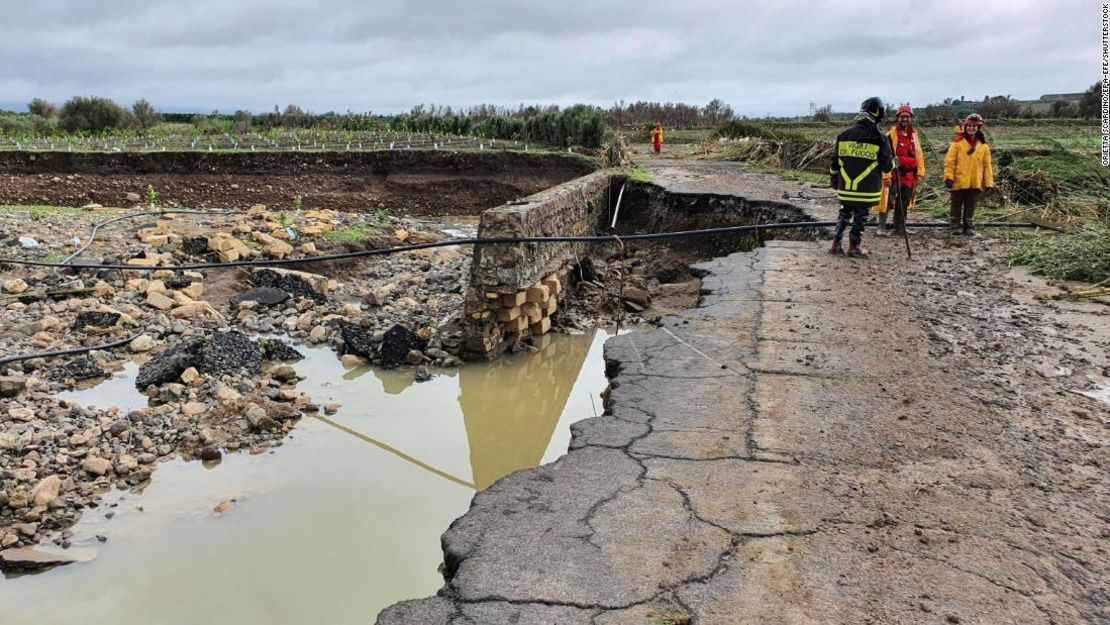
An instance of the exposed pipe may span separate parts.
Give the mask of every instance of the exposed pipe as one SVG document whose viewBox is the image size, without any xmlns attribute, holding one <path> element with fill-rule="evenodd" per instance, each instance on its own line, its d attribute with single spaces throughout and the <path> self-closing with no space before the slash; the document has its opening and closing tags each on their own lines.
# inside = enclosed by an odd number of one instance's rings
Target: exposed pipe
<svg viewBox="0 0 1110 625">
<path fill-rule="evenodd" d="M 622 198 L 625 188 L 626 183 L 622 183 L 621 189 L 620 189 L 610 226 L 610 232 L 614 231 L 618 216 Z"/>
</svg>

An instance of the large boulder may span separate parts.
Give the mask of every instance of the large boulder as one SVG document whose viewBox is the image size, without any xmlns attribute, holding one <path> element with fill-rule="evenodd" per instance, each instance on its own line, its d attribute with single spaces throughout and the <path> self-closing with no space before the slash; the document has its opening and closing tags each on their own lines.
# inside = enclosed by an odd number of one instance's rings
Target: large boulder
<svg viewBox="0 0 1110 625">
<path fill-rule="evenodd" d="M 264 351 L 260 345 L 239 332 L 233 331 L 213 334 L 207 337 L 195 339 L 182 345 L 171 346 L 157 353 L 148 361 L 141 366 L 136 381 L 136 388 L 144 389 L 151 385 L 157 385 L 177 381 L 185 370 L 191 367 L 204 374 L 217 375 L 243 369 L 254 372 L 260 371 Z"/>
<path fill-rule="evenodd" d="M 375 351 L 373 342 L 372 333 L 368 330 L 359 326 L 347 324 L 340 328 L 341 336 L 343 343 L 343 353 L 356 355 L 368 359 L 372 359 Z"/>
<path fill-rule="evenodd" d="M 383 338 L 380 350 L 380 366 L 387 369 L 393 368 L 408 362 L 410 352 L 414 350 L 423 351 L 428 344 L 414 332 L 398 324 L 386 332 Z"/>
<path fill-rule="evenodd" d="M 255 286 L 276 288 L 288 293 L 293 297 L 309 298 L 318 303 L 326 302 L 327 281 L 325 277 L 310 273 L 279 269 L 264 268 L 254 272 L 251 277 L 251 281 Z"/>
</svg>

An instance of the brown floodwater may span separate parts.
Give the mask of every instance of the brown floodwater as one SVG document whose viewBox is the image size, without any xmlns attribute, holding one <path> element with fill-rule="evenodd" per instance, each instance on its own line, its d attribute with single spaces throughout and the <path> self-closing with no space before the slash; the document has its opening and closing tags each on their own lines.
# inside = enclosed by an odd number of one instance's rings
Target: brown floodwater
<svg viewBox="0 0 1110 625">
<path fill-rule="evenodd" d="M 582 336 L 554 336 L 541 351 L 439 371 L 433 380 L 415 384 L 411 370 L 344 369 L 329 349 L 300 347 L 307 357 L 294 366 L 307 378 L 297 386 L 321 404 L 338 401 L 343 407 L 333 417 L 305 417 L 281 446 L 261 455 L 228 454 L 215 466 L 177 460 L 160 464 L 144 493 L 112 492 L 98 509 L 88 510 L 76 526 L 70 553 L 90 559 L 43 573 L 0 579 L 0 620 L 5 625 L 172 625 L 188 623 L 284 624 L 372 622 L 379 610 L 397 601 L 433 594 L 443 584 L 437 568 L 442 559 L 439 538 L 451 522 L 466 511 L 475 491 L 518 469 L 552 461 L 566 452 L 572 422 L 601 413 L 600 394 L 606 385 L 601 345 L 610 334 L 599 329 Z M 132 385 L 136 368 L 130 366 L 105 383 L 67 396 L 92 406 L 141 405 Z M 226 500 L 231 508 L 219 514 L 213 508 Z"/>
</svg>

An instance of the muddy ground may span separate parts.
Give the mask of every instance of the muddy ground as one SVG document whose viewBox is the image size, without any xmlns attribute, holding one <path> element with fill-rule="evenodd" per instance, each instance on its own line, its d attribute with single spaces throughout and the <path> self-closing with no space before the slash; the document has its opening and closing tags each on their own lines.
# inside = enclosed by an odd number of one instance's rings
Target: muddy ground
<svg viewBox="0 0 1110 625">
<path fill-rule="evenodd" d="M 583 158 L 559 154 L 461 153 L 399 150 L 391 152 L 337 153 L 188 153 L 107 154 L 95 153 L 0 153 L 0 204 L 31 204 L 78 206 L 95 203 L 107 206 L 136 206 L 145 203 L 148 185 L 155 188 L 160 206 L 241 209 L 260 203 L 279 209 L 292 207 L 295 196 L 303 197 L 303 207 L 358 212 L 384 211 L 403 216 L 477 215 L 484 209 L 518 199 L 589 172 L 594 166 Z"/>
<path fill-rule="evenodd" d="M 477 496 L 471 510 L 443 535 L 445 587 L 434 597 L 398 604 L 379 615 L 378 624 L 644 623 L 859 624 L 1091 624 L 1108 622 L 1110 486 L 1107 475 L 1110 411 L 1110 310 L 1105 303 L 1056 299 L 1063 291 L 1006 266 L 1006 243 L 989 237 L 965 237 L 932 230 L 913 234 L 914 259 L 908 260 L 899 239 L 870 240 L 874 256 L 866 261 L 828 256 L 826 243 L 784 242 L 705 263 L 700 305 L 608 342 L 605 355 L 612 386 L 606 415 L 578 422 L 568 455 L 551 465 L 513 474 Z M 774 185 L 731 164 L 683 165 L 671 162 L 650 170 L 661 185 L 747 195 Z M 817 189 L 805 189 L 818 218 L 834 208 Z M 772 198 L 798 189 L 784 182 Z"/>
</svg>

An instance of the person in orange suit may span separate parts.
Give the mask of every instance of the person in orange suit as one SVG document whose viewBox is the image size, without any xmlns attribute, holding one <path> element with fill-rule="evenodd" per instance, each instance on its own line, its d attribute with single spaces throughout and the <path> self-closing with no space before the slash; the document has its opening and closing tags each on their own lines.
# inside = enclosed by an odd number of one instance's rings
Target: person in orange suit
<svg viewBox="0 0 1110 625">
<path fill-rule="evenodd" d="M 658 155 L 661 153 L 661 149 L 663 142 L 663 129 L 661 123 L 656 122 L 651 131 L 651 138 L 654 155 Z"/>
</svg>

